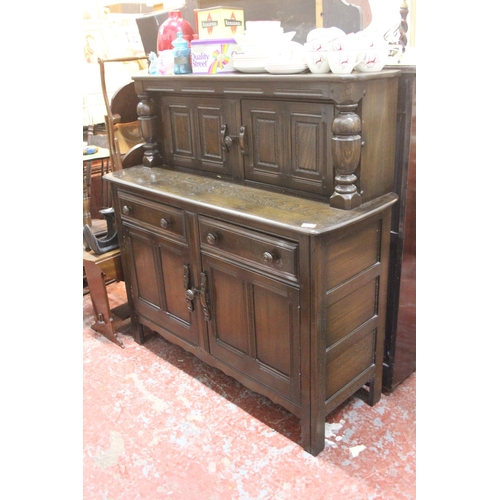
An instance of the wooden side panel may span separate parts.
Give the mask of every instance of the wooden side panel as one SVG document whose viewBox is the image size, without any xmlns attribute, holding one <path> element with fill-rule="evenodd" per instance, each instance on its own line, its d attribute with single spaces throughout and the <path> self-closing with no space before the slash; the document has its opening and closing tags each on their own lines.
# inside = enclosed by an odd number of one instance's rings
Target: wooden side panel
<svg viewBox="0 0 500 500">
<path fill-rule="evenodd" d="M 380 227 L 376 224 L 372 224 L 359 229 L 359 233 L 356 232 L 346 233 L 334 241 L 327 254 L 326 273 L 326 282 L 327 290 L 332 289 L 372 265 L 378 262 L 380 257 Z"/>
<path fill-rule="evenodd" d="M 362 194 L 363 202 L 366 202 L 384 194 L 393 191 L 396 143 L 397 107 L 398 79 L 371 80 L 367 86 L 366 94 L 361 101 L 362 135 L 363 146 L 361 150 L 360 169 L 355 173 L 358 177 L 358 189 Z"/>
<path fill-rule="evenodd" d="M 370 332 L 339 355 L 334 362 L 327 363 L 326 374 L 327 397 L 337 394 L 351 382 L 371 367 L 374 362 L 374 348 L 375 332 Z"/>
<path fill-rule="evenodd" d="M 348 334 L 367 321 L 376 314 L 377 306 L 377 289 L 378 281 L 375 278 L 355 290 L 351 293 L 329 305 L 326 312 L 328 329 L 326 333 L 326 342 L 327 346 L 333 345 L 345 338 Z"/>
<path fill-rule="evenodd" d="M 325 404 L 335 406 L 375 376 L 377 336 L 383 334 L 379 327 L 379 303 L 381 263 L 382 229 L 382 219 L 377 217 L 360 223 L 355 227 L 332 233 L 325 242 L 325 280 L 323 284 L 323 323 L 325 334 Z"/>
</svg>

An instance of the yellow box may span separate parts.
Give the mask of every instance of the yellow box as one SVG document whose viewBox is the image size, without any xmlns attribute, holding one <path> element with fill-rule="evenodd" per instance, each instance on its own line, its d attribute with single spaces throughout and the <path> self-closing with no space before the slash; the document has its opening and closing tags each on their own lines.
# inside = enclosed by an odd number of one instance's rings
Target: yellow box
<svg viewBox="0 0 500 500">
<path fill-rule="evenodd" d="M 244 34 L 244 11 L 241 9 L 223 6 L 201 9 L 195 9 L 194 11 L 198 32 L 198 37 L 200 40 L 228 38 Z"/>
</svg>

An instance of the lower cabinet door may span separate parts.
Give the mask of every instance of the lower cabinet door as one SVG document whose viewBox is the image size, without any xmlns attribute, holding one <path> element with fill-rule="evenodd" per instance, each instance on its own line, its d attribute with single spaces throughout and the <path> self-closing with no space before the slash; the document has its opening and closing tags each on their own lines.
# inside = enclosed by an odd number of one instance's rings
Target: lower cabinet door
<svg viewBox="0 0 500 500">
<path fill-rule="evenodd" d="M 208 292 L 211 314 L 208 323 L 210 351 L 211 355 L 281 396 L 300 405 L 300 360 L 299 337 L 300 316 L 298 288 L 239 267 L 227 261 L 203 254 L 203 267 L 208 277 Z"/>
<path fill-rule="evenodd" d="M 198 345 L 198 338 L 196 316 L 190 309 L 190 304 L 186 300 L 186 290 L 191 287 L 193 278 L 190 266 L 187 245 L 176 242 L 149 232 L 126 226 L 125 231 L 130 264 L 131 279 L 134 308 L 139 314 L 165 328 L 174 335 L 188 342 L 192 345 Z"/>
</svg>

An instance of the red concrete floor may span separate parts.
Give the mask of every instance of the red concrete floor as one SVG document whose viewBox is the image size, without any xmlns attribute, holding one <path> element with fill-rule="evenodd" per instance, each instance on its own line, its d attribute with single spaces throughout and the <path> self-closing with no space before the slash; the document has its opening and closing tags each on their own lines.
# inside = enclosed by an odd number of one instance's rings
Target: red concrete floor
<svg viewBox="0 0 500 500">
<path fill-rule="evenodd" d="M 384 393 L 380 402 L 373 408 L 354 396 L 327 417 L 327 434 L 325 451 L 313 458 L 300 447 L 300 427 L 298 419 L 266 398 L 254 393 L 221 372 L 202 363 L 192 355 L 156 335 L 141 346 L 133 341 L 129 322 L 121 326 L 119 335 L 125 345 L 124 350 L 92 330 L 93 316 L 90 298 L 87 294 L 83 300 L 83 357 L 84 363 L 83 496 L 85 500 L 104 499 L 111 500 L 168 499 L 191 500 L 278 500 L 312 498 L 329 500 L 416 499 L 416 375 L 412 375 L 392 393 Z M 123 283 L 107 285 L 112 306 L 121 303 L 124 297 Z"/>
</svg>

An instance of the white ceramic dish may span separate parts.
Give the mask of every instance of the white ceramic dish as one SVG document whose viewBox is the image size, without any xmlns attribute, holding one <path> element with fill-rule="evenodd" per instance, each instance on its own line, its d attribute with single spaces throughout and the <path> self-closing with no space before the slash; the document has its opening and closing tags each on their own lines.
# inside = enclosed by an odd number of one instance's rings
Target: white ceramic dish
<svg viewBox="0 0 500 500">
<path fill-rule="evenodd" d="M 265 69 L 268 73 L 275 74 L 294 74 L 304 72 L 308 68 L 306 64 L 294 64 L 292 65 L 265 65 Z"/>
<path fill-rule="evenodd" d="M 347 74 L 351 73 L 356 65 L 360 61 L 360 57 L 362 57 L 362 51 L 358 50 L 338 50 L 336 51 L 328 51 L 327 53 L 328 63 L 330 67 L 331 72 L 335 74 Z"/>
<path fill-rule="evenodd" d="M 320 74 L 329 73 L 330 69 L 328 61 L 327 52 L 315 51 L 317 52 L 306 52 L 306 61 L 309 69 L 311 73 Z"/>
<path fill-rule="evenodd" d="M 266 61 L 244 62 L 237 61 L 233 60 L 233 68 L 240 72 L 247 73 L 266 73 L 265 67 Z"/>
<path fill-rule="evenodd" d="M 394 46 L 389 46 L 385 47 L 371 47 L 365 50 L 362 56 L 358 62 L 354 69 L 361 72 L 372 72 L 381 71 L 386 64 L 388 64 L 391 53 L 394 51 Z"/>
<path fill-rule="evenodd" d="M 281 34 L 273 35 L 251 34 L 253 35 L 235 35 L 234 39 L 236 42 L 245 53 L 251 53 L 252 51 L 265 49 L 266 50 L 274 50 L 275 46 L 283 44 L 291 41 L 295 35 L 297 31 L 292 31 Z"/>
<path fill-rule="evenodd" d="M 265 57 L 255 56 L 244 54 L 235 54 L 232 59 L 233 67 L 237 70 L 241 72 L 248 73 L 265 73 L 265 65 L 270 62 L 270 57 Z"/>
</svg>

